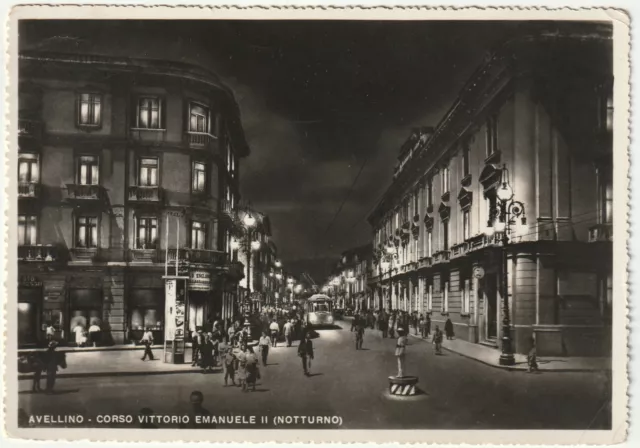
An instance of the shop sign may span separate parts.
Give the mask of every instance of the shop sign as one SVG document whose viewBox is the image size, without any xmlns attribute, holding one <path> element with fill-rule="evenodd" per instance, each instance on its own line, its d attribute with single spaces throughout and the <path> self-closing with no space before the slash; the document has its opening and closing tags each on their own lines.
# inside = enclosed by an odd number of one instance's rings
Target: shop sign
<svg viewBox="0 0 640 448">
<path fill-rule="evenodd" d="M 198 291 L 210 291 L 212 288 L 211 273 L 207 271 L 197 270 L 192 270 L 189 274 L 189 290 Z"/>
<path fill-rule="evenodd" d="M 473 277 L 477 279 L 481 279 L 484 278 L 485 273 L 484 268 L 481 267 L 481 266 L 477 266 L 473 268 Z"/>
<path fill-rule="evenodd" d="M 26 275 L 24 275 L 19 277 L 19 287 L 42 287 L 42 281 L 38 278 L 34 276 Z"/>
</svg>

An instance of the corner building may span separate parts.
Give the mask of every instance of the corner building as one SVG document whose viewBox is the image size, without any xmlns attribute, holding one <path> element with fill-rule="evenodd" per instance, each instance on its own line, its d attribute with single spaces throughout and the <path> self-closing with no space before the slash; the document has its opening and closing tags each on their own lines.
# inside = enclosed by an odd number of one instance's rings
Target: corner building
<svg viewBox="0 0 640 448">
<path fill-rule="evenodd" d="M 436 127 L 416 129 L 401 148 L 393 182 L 369 218 L 374 232 L 374 259 L 371 283 L 376 307 L 431 313 L 433 324 L 441 326 L 451 318 L 457 338 L 498 348 L 502 337 L 503 301 L 508 299 L 514 352 L 527 353 L 534 336 L 541 356 L 611 356 L 612 259 L 612 125 L 613 111 L 612 42 L 609 28 L 575 26 L 565 33 L 535 33 L 509 40 L 483 62 L 463 88 L 455 102 Z M 486 232 L 487 227 L 496 225 L 498 203 L 495 191 L 506 179 L 514 191 L 514 199 L 525 204 L 526 225 L 514 220 L 506 253 L 506 272 L 502 265 L 501 233 Z M 506 275 L 507 295 L 500 286 Z"/>
<path fill-rule="evenodd" d="M 87 327 L 95 320 L 102 325 L 102 344 L 120 344 L 139 339 L 144 327 L 151 327 L 158 342 L 164 338 L 164 274 L 188 276 L 188 307 L 185 318 L 190 330 L 216 316 L 231 317 L 242 269 L 229 262 L 229 244 L 233 210 L 239 198 L 239 161 L 249 153 L 240 121 L 238 107 L 230 90 L 208 69 L 176 61 L 48 51 L 29 50 L 20 52 L 19 67 L 18 258 L 19 262 L 18 321 L 20 346 L 30 346 L 44 342 L 47 323 L 57 324 L 60 339 L 74 342 L 73 328 L 79 323 Z"/>
</svg>

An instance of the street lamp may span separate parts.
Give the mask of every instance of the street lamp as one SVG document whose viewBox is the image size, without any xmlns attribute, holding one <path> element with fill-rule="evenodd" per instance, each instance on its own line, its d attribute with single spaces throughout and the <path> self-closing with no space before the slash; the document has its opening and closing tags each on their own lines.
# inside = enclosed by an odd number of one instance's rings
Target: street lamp
<svg viewBox="0 0 640 448">
<path fill-rule="evenodd" d="M 252 241 L 252 232 L 256 224 L 256 218 L 248 211 L 243 218 L 242 222 L 246 231 L 246 244 L 247 266 L 247 296 L 250 300 L 251 290 L 251 251 L 260 249 L 260 241 Z M 234 238 L 230 243 L 230 247 L 234 250 L 238 250 L 240 247 L 240 241 Z"/>
<path fill-rule="evenodd" d="M 516 225 L 519 218 L 522 226 L 526 226 L 526 221 L 525 208 L 522 202 L 513 200 L 514 193 L 509 183 L 509 173 L 505 164 L 503 166 L 501 176 L 501 182 L 496 192 L 497 202 L 497 220 L 493 220 L 493 226 L 491 216 L 485 234 L 490 237 L 497 232 L 501 235 L 502 257 L 501 262 L 502 278 L 500 283 L 501 293 L 503 303 L 502 310 L 503 314 L 502 341 L 502 351 L 499 361 L 499 365 L 514 365 L 515 361 L 512 344 L 510 322 L 510 315 L 508 295 L 508 259 L 507 259 L 509 240 L 513 225 Z"/>
</svg>

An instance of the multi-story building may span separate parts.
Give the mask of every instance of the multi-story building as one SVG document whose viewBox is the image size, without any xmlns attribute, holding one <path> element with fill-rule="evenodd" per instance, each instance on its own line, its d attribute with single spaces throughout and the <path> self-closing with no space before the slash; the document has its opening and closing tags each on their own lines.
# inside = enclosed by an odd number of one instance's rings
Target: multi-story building
<svg viewBox="0 0 640 448">
<path fill-rule="evenodd" d="M 238 276 L 237 267 L 229 265 L 229 248 L 232 212 L 239 198 L 239 162 L 249 154 L 234 96 L 209 69 L 180 62 L 180 54 L 167 60 L 30 50 L 20 52 L 19 67 L 18 257 L 19 263 L 18 320 L 20 345 L 36 344 L 44 339 L 46 324 L 56 324 L 63 341 L 73 341 L 72 330 L 79 324 L 87 327 L 95 321 L 103 328 L 103 343 L 121 343 L 140 338 L 144 326 L 156 330 L 156 340 L 163 339 L 165 291 L 163 275 L 187 275 L 188 305 L 185 316 L 189 331 L 219 313 L 231 317 Z"/>
<path fill-rule="evenodd" d="M 369 219 L 374 231 L 374 257 L 372 285 L 377 306 L 432 314 L 433 323 L 440 325 L 451 318 L 457 338 L 497 347 L 502 335 L 506 299 L 514 351 L 527 352 L 534 337 L 541 355 L 611 355 L 612 257 L 612 45 L 610 27 L 576 27 L 562 33 L 534 33 L 507 41 L 476 70 L 437 127 L 416 129 L 401 148 L 393 182 Z M 506 219 L 499 190 L 511 188 L 516 207 Z M 502 238 L 508 229 L 509 244 L 504 248 Z"/>
<path fill-rule="evenodd" d="M 339 308 L 350 308 L 358 311 L 363 310 L 372 309 L 373 305 L 367 278 L 371 270 L 370 266 L 373 248 L 370 243 L 365 245 L 349 249 L 343 252 L 340 259 L 333 270 L 332 277 L 328 283 L 329 287 L 328 291 L 334 288 L 333 292 L 337 298 L 336 306 Z"/>
</svg>

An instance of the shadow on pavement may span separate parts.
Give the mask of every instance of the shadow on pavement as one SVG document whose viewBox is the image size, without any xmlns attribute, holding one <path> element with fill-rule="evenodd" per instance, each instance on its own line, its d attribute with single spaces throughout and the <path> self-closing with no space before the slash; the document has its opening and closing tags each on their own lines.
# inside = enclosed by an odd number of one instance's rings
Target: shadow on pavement
<svg viewBox="0 0 640 448">
<path fill-rule="evenodd" d="M 308 375 L 309 377 L 320 376 L 325 375 L 322 373 L 312 373 Z"/>
</svg>

